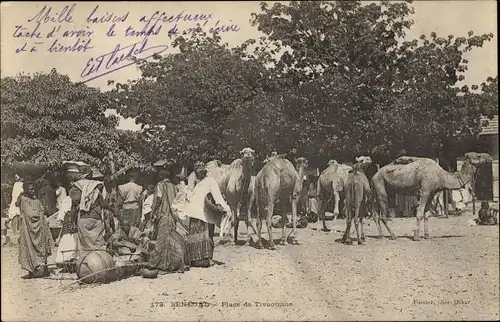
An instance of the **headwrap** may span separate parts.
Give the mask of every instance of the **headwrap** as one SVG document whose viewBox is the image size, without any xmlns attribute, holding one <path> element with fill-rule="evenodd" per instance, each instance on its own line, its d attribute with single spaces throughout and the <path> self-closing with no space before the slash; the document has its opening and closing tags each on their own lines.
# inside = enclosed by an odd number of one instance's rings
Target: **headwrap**
<svg viewBox="0 0 500 322">
<path fill-rule="evenodd" d="M 91 173 L 92 173 L 91 178 L 94 179 L 100 179 L 104 177 L 104 176 L 100 171 L 100 170 L 96 168 L 92 168 Z"/>
<path fill-rule="evenodd" d="M 194 169 L 195 171 L 200 170 L 206 170 L 206 166 L 204 162 L 200 161 L 197 161 L 194 165 Z"/>
<path fill-rule="evenodd" d="M 68 165 L 67 170 L 66 168 L 66 172 L 76 173 L 80 173 L 80 171 L 78 167 L 79 166 L 73 165 Z"/>
</svg>

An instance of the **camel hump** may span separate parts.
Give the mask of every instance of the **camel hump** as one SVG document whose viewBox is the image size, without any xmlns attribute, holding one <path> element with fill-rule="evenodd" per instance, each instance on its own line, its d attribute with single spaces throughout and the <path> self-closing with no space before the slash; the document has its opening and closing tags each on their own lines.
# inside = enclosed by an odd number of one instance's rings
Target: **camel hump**
<svg viewBox="0 0 500 322">
<path fill-rule="evenodd" d="M 393 161 L 393 164 L 402 165 L 404 165 L 412 163 L 416 161 L 417 160 L 411 157 L 406 156 L 402 156 Z"/>
</svg>

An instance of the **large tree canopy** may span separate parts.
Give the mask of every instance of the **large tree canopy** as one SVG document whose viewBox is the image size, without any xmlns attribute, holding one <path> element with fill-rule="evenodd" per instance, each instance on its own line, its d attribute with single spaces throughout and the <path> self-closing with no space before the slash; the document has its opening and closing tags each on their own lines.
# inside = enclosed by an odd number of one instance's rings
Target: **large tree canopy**
<svg viewBox="0 0 500 322">
<path fill-rule="evenodd" d="M 261 160 L 274 149 L 283 152 L 293 146 L 313 164 L 323 167 L 331 157 L 341 161 L 351 160 L 355 155 L 369 154 L 377 161 L 388 161 L 401 148 L 414 155 L 436 156 L 445 149 L 451 154 L 478 134 L 481 128 L 480 116 L 497 114 L 498 94 L 497 77 L 486 79 L 482 85 L 463 86 L 468 66 L 467 54 L 493 38 L 492 34 L 476 35 L 471 31 L 466 35 L 423 35 L 416 40 L 405 36 L 413 24 L 411 2 L 313 1 L 302 2 L 292 1 L 287 3 L 262 4 L 259 12 L 252 15 L 251 22 L 264 34 L 258 39 L 249 39 L 232 49 L 216 34 L 206 34 L 201 29 L 175 38 L 171 45 L 177 52 L 137 63 L 142 76 L 137 80 L 117 83 L 113 90 L 104 93 L 84 85 L 72 83 L 68 77 L 55 73 L 2 79 L 2 163 L 7 159 L 55 163 L 64 159 L 77 159 L 97 165 L 105 163 L 109 150 L 116 154 L 118 166 L 133 162 L 151 163 L 161 158 L 186 163 L 214 158 L 229 162 L 246 146 L 253 147 Z M 116 117 L 105 117 L 104 110 L 115 109 L 124 117 L 133 117 L 143 126 L 139 132 L 118 131 Z"/>
<path fill-rule="evenodd" d="M 202 32 L 178 38 L 173 42 L 179 52 L 140 64 L 142 79 L 124 85 L 119 83 L 111 98 L 119 112 L 147 125 L 144 131 L 150 140 L 151 156 L 158 153 L 173 158 L 232 158 L 244 145 L 250 145 L 263 156 L 274 149 L 283 150 L 295 145 L 314 164 L 323 164 L 332 157 L 345 162 L 360 153 L 368 153 L 378 159 L 391 158 L 397 150 L 404 148 L 411 154 L 434 156 L 447 144 L 456 144 L 480 132 L 480 116 L 495 114 L 495 84 L 491 82 L 480 87 L 457 86 L 463 81 L 468 64 L 466 53 L 494 37 L 490 34 L 475 36 L 472 31 L 465 37 L 423 35 L 418 39 L 406 40 L 406 33 L 413 24 L 411 16 L 414 12 L 410 2 L 385 2 L 367 4 L 360 1 L 315 1 L 301 2 L 293 1 L 288 3 L 261 4 L 261 11 L 252 15 L 252 23 L 265 35 L 258 40 L 250 39 L 232 50 L 216 35 L 207 35 Z"/>
<path fill-rule="evenodd" d="M 139 67 L 143 77 L 137 81 L 130 81 L 126 84 L 117 83 L 116 88 L 111 94 L 111 100 L 118 112 L 127 117 L 136 117 L 137 122 L 144 124 L 143 133 L 148 137 L 151 161 L 159 157 L 175 160 L 191 161 L 216 157 L 225 160 L 235 157 L 235 151 L 253 143 L 251 132 L 257 130 L 233 118 L 241 112 L 246 113 L 256 98 L 260 96 L 266 86 L 262 81 L 267 70 L 255 59 L 242 59 L 242 49 L 230 49 L 221 42 L 221 38 L 216 35 L 208 37 L 202 31 L 187 37 L 178 37 L 172 43 L 180 52 L 163 57 L 155 57 L 150 61 L 140 63 Z"/>
<path fill-rule="evenodd" d="M 254 14 L 254 24 L 267 35 L 273 49 L 284 52 L 274 63 L 276 74 L 282 75 L 284 88 L 291 88 L 284 104 L 297 112 L 298 131 L 308 129 L 328 139 L 303 142 L 314 151 L 324 151 L 323 160 L 331 155 L 349 158 L 358 153 L 373 153 L 382 157 L 404 147 L 412 153 L 423 155 L 435 155 L 447 138 L 469 136 L 479 131 L 479 119 L 481 114 L 491 114 L 495 106 L 488 104 L 476 104 L 467 87 L 459 88 L 455 86 L 458 81 L 463 81 L 468 62 L 464 57 L 467 52 L 491 39 L 493 34 L 474 36 L 472 31 L 465 37 L 456 38 L 452 35 L 442 38 L 433 33 L 410 41 L 404 41 L 405 33 L 412 25 L 411 15 L 413 11 L 410 3 L 385 1 L 365 5 L 361 2 L 299 2 L 291 1 L 288 5 L 277 3 L 270 7 L 264 2 L 261 6 L 261 13 Z"/>
<path fill-rule="evenodd" d="M 51 73 L 34 75 L 3 78 L 1 89 L 1 112 L 2 164 L 9 160 L 14 160 L 44 163 L 53 166 L 57 166 L 64 160 L 80 160 L 98 167 L 105 166 L 105 161 L 109 152 L 113 152 L 117 166 L 140 162 L 142 157 L 134 151 L 140 141 L 139 133 L 121 131 L 116 129 L 118 118 L 114 116 L 107 116 L 103 113 L 107 107 L 107 97 L 97 89 L 85 85 L 72 83 L 68 77 L 59 74 L 54 69 Z"/>
</svg>

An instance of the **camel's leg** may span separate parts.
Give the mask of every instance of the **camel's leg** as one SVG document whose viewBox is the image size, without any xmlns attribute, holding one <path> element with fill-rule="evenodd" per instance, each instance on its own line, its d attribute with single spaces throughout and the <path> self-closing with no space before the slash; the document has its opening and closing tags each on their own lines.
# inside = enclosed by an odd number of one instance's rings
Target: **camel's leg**
<svg viewBox="0 0 500 322">
<path fill-rule="evenodd" d="M 346 244 L 352 244 L 352 242 L 350 237 L 351 233 L 352 215 L 351 209 L 348 204 L 346 211 L 346 227 L 345 232 L 342 239 L 342 242 Z"/>
<path fill-rule="evenodd" d="M 272 250 L 276 249 L 272 235 L 272 226 L 271 217 L 267 217 L 266 219 L 266 223 L 268 232 L 269 239 L 268 244 L 269 242 L 269 249 Z"/>
<path fill-rule="evenodd" d="M 377 212 L 372 215 L 372 217 L 376 225 L 379 235 L 378 239 L 379 238 L 383 238 L 384 237 L 381 226 L 380 221 L 380 214 Z"/>
<path fill-rule="evenodd" d="M 390 239 L 392 240 L 396 240 L 397 238 L 395 234 L 393 233 L 389 226 L 387 222 L 387 217 L 383 217 L 379 219 L 381 220 L 388 231 L 390 235 Z"/>
<path fill-rule="evenodd" d="M 262 199 L 260 195 L 260 193 L 259 193 L 257 194 L 256 195 L 256 199 L 257 219 L 256 217 L 257 225 L 257 240 L 255 244 L 255 248 L 262 249 L 263 247 L 261 238 L 262 232 L 262 220 L 266 214 L 263 208 Z"/>
<path fill-rule="evenodd" d="M 333 194 L 334 200 L 334 216 L 332 224 L 333 225 L 332 232 L 335 233 L 336 231 L 335 227 L 337 219 L 338 216 L 340 212 L 339 212 L 340 194 L 337 190 L 334 190 Z"/>
<path fill-rule="evenodd" d="M 364 242 L 366 241 L 366 237 L 365 236 L 363 220 L 364 220 L 364 216 L 361 216 L 360 219 L 361 235 L 361 241 Z"/>
<path fill-rule="evenodd" d="M 424 211 L 424 238 L 428 239 L 430 236 L 428 230 L 428 222 L 430 211 Z M 430 200 L 434 199 L 432 198 L 428 199 Z"/>
<path fill-rule="evenodd" d="M 240 204 L 237 204 L 234 211 L 233 210 L 234 222 L 234 242 L 236 245 L 238 238 L 239 218 L 240 212 Z"/>
<path fill-rule="evenodd" d="M 428 226 L 429 212 L 425 212 L 424 215 L 424 237 L 425 239 L 429 239 L 430 237 L 428 230 Z"/>
<path fill-rule="evenodd" d="M 382 221 L 390 233 L 392 239 L 394 236 L 387 225 L 386 220 L 388 213 L 388 195 L 385 188 L 384 184 L 376 184 L 374 187 L 376 195 L 376 202 L 377 200 L 379 205 L 378 214 L 374 217 L 379 233 L 379 237 L 382 238 L 384 237 L 380 223 Z"/>
<path fill-rule="evenodd" d="M 329 231 L 329 230 L 326 225 L 325 214 L 327 204 L 329 203 L 331 199 L 322 191 L 319 195 L 318 201 L 319 199 L 318 206 L 318 215 L 321 220 L 322 220 L 323 226 L 323 231 Z"/>
<path fill-rule="evenodd" d="M 287 245 L 286 226 L 285 222 L 286 223 L 288 219 L 288 202 L 286 203 L 282 203 L 280 209 L 281 207 L 281 211 L 282 231 L 282 235 L 280 243 L 282 245 Z M 285 200 L 285 198 L 280 198 L 280 200 Z"/>
<path fill-rule="evenodd" d="M 255 245 L 256 248 L 262 249 L 263 247 L 261 239 L 262 229 L 262 220 L 263 219 L 259 218 L 256 220 L 258 221 L 257 226 L 258 227 L 257 234 L 257 241 Z"/>
<path fill-rule="evenodd" d="M 423 193 L 421 189 L 420 193 L 420 197 L 419 204 L 417 208 L 416 219 L 416 228 L 414 232 L 414 238 L 412 238 L 416 241 L 419 241 L 420 239 L 421 223 L 424 216 L 425 208 L 426 205 L 429 199 L 429 193 Z"/>
<path fill-rule="evenodd" d="M 292 199 L 291 206 L 292 204 L 292 236 L 293 234 L 292 240 L 292 244 L 296 245 L 300 245 L 300 243 L 298 240 L 297 220 L 297 209 L 298 199 L 298 195 L 294 195 Z"/>
<path fill-rule="evenodd" d="M 371 200 L 372 200 L 369 194 L 368 193 L 368 198 L 366 192 L 365 191 L 365 198 L 361 206 L 360 220 L 361 234 L 361 241 L 365 242 L 366 240 L 364 229 L 364 219 L 365 217 L 369 218 L 372 214 L 372 207 Z"/>
<path fill-rule="evenodd" d="M 273 238 L 272 233 L 272 218 L 274 211 L 274 202 L 269 201 L 265 209 L 266 214 L 266 223 L 268 232 L 269 244 L 269 249 L 272 250 L 276 249 Z"/>
<path fill-rule="evenodd" d="M 378 213 L 375 218 L 375 222 L 376 222 L 379 233 L 379 238 L 384 238 L 384 236 L 381 225 L 381 218 L 387 215 L 387 203 L 388 201 L 387 196 L 382 196 L 378 198 L 379 205 L 380 205 Z"/>
<path fill-rule="evenodd" d="M 355 194 L 354 198 L 355 202 L 354 207 L 354 222 L 357 238 L 358 245 L 364 244 L 363 243 L 361 239 L 360 240 L 359 227 L 360 209 L 362 201 L 362 191 L 360 192 L 356 191 Z"/>
<path fill-rule="evenodd" d="M 257 220 L 256 218 L 252 218 L 251 214 L 252 212 L 252 207 L 248 207 L 246 224 L 247 228 L 247 232 L 249 236 L 249 238 L 248 242 L 253 241 L 251 242 L 256 242 L 255 239 L 255 234 L 256 236 L 258 230 L 257 225 Z M 252 228 L 252 231 L 250 231 L 250 228 Z"/>
</svg>

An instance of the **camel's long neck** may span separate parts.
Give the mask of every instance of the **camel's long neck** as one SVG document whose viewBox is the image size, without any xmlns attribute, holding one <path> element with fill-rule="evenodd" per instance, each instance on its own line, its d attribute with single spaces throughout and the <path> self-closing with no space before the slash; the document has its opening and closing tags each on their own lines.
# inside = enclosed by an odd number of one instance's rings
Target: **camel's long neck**
<svg viewBox="0 0 500 322">
<path fill-rule="evenodd" d="M 304 165 L 299 165 L 298 169 L 297 170 L 298 175 L 300 183 L 301 182 L 302 182 L 304 175 L 305 169 Z"/>
<path fill-rule="evenodd" d="M 446 172 L 444 179 L 444 189 L 454 190 L 463 188 L 464 186 L 473 181 L 477 168 L 469 162 L 466 161 L 462 166 L 459 172 L 452 173 Z"/>
<path fill-rule="evenodd" d="M 244 180 L 249 180 L 252 174 L 253 167 L 252 160 L 244 158 L 242 160 L 242 176 Z"/>
<path fill-rule="evenodd" d="M 249 187 L 252 174 L 253 167 L 252 160 L 249 160 L 245 158 L 243 158 L 241 164 L 241 174 L 239 177 L 240 183 L 241 181 L 241 186 L 242 192 L 246 192 L 247 191 Z"/>
</svg>

